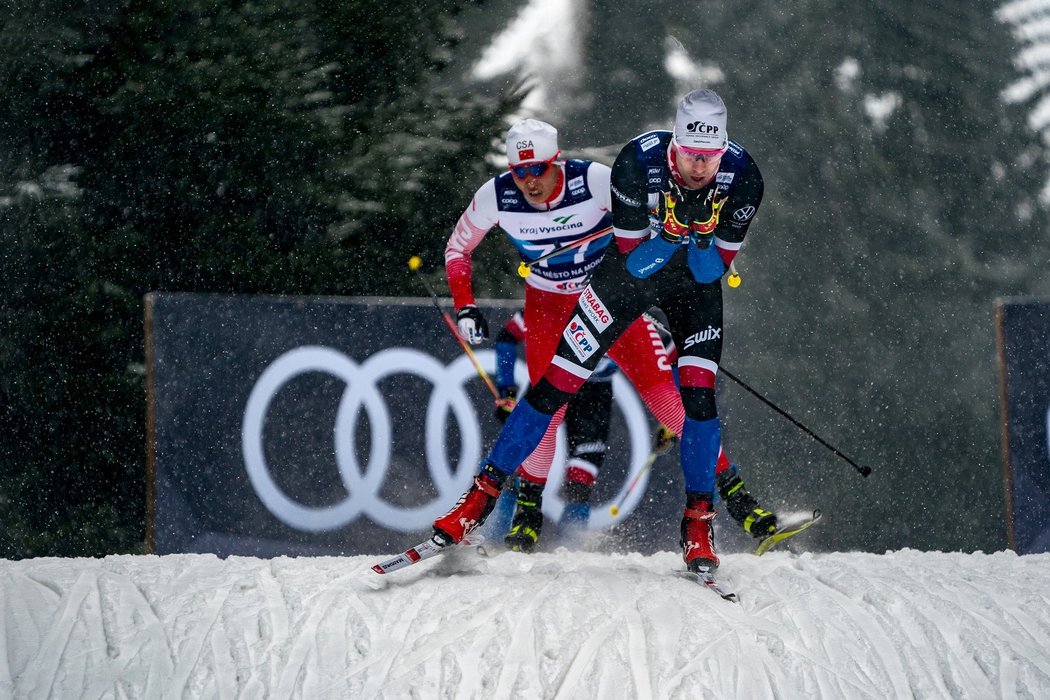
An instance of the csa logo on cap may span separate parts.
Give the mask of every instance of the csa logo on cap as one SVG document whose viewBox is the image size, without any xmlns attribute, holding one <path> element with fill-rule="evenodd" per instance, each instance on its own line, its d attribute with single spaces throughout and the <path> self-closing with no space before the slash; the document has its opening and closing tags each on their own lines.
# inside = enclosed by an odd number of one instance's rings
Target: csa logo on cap
<svg viewBox="0 0 1050 700">
<path fill-rule="evenodd" d="M 534 149 L 530 148 L 518 150 L 518 158 L 522 161 L 535 159 Z"/>
</svg>

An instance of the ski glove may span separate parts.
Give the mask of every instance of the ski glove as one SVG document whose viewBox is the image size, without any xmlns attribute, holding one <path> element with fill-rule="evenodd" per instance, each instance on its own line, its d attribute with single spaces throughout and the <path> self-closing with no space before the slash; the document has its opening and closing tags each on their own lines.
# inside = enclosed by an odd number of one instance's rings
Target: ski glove
<svg viewBox="0 0 1050 700">
<path fill-rule="evenodd" d="M 679 247 L 679 243 L 669 241 L 661 235 L 645 241 L 635 248 L 628 256 L 626 262 L 626 268 L 631 275 L 640 279 L 646 279 L 654 274 L 664 267 Z"/>
<path fill-rule="evenodd" d="M 486 321 L 477 306 L 472 304 L 462 307 L 457 314 L 457 324 L 461 335 L 466 341 L 472 345 L 480 344 L 484 340 L 488 338 L 488 325 Z"/>
<path fill-rule="evenodd" d="M 495 400 L 495 416 L 501 425 L 505 423 L 508 417 L 516 405 L 517 393 L 516 387 L 499 387 L 500 398 Z"/>
<path fill-rule="evenodd" d="M 716 247 L 710 244 L 705 247 L 701 247 L 695 243 L 690 243 L 688 254 L 688 264 L 694 278 L 698 283 L 706 284 L 715 282 L 721 278 L 727 269 L 721 256 Z"/>
<path fill-rule="evenodd" d="M 674 431 L 662 424 L 660 424 L 653 436 L 653 441 L 652 452 L 657 455 L 662 455 L 668 453 L 679 438 Z"/>
</svg>

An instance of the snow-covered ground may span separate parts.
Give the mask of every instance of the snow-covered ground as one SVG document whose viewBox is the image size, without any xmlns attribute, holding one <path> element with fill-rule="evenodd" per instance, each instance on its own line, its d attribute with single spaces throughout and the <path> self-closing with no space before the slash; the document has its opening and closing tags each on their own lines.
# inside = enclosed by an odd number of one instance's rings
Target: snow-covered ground
<svg viewBox="0 0 1050 700">
<path fill-rule="evenodd" d="M 0 636 L 0 697 L 37 698 L 845 698 L 1050 698 L 1050 555 L 927 553 L 908 550 L 884 554 L 724 554 L 720 580 L 741 597 L 736 605 L 671 572 L 681 564 L 677 554 L 607 555 L 559 550 L 549 554 L 481 553 L 463 549 L 382 577 L 368 569 L 378 557 L 253 559 L 189 555 L 0 561 L 3 630 Z"/>
</svg>

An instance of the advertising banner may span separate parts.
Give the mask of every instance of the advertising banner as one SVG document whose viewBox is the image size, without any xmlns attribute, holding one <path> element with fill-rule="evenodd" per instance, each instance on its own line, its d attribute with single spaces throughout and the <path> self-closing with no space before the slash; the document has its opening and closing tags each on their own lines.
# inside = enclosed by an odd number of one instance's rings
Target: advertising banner
<svg viewBox="0 0 1050 700">
<path fill-rule="evenodd" d="M 466 488 L 498 432 L 491 395 L 429 299 L 319 298 L 153 294 L 146 301 L 151 496 L 149 538 L 153 553 L 210 552 L 221 556 L 336 555 L 391 553 L 416 543 L 430 533 L 432 521 L 450 508 Z M 612 522 L 608 506 L 624 494 L 631 475 L 645 463 L 654 425 L 628 382 L 617 374 L 609 456 L 597 486 L 591 526 L 607 531 Z M 666 457 L 659 488 L 645 489 L 647 477 L 623 505 L 611 543 L 639 551 L 666 549 L 681 513 L 681 480 L 676 451 Z M 563 506 L 558 492 L 565 452 L 563 436 L 544 501 L 545 514 L 555 522 Z M 519 302 L 479 302 L 494 330 L 518 308 Z M 494 353 L 489 343 L 476 350 L 483 367 L 494 374 Z M 658 526 L 658 543 L 650 544 L 643 535 Z M 528 379 L 522 362 L 516 378 L 523 389 Z M 643 518 L 647 527 L 637 528 L 635 515 Z"/>
<path fill-rule="evenodd" d="M 998 301 L 996 310 L 1000 373 L 1002 437 L 1010 547 L 1021 554 L 1050 552 L 1050 300 L 1007 300 Z"/>
</svg>

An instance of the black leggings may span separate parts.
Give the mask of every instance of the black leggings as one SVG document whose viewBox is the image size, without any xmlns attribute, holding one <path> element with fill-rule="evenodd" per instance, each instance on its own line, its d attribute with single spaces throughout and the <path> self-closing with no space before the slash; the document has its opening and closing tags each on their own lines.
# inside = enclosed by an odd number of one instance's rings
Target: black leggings
<svg viewBox="0 0 1050 700">
<path fill-rule="evenodd" d="M 686 250 L 679 250 L 661 271 L 646 280 L 636 279 L 624 268 L 624 256 L 611 248 L 588 284 L 591 295 L 586 293 L 580 298 L 569 327 L 575 322 L 587 328 L 575 334 L 583 341 L 572 342 L 566 337 L 574 335 L 567 330 L 562 336 L 556 354 L 562 363 L 574 366 L 580 372 L 589 373 L 614 342 L 639 315 L 654 307 L 659 308 L 667 318 L 671 334 L 678 351 L 682 399 L 687 417 L 697 420 L 707 420 L 717 416 L 714 397 L 713 378 L 721 358 L 723 309 L 721 283 L 698 284 L 688 268 Z M 540 412 L 551 415 L 574 394 L 576 389 L 558 366 L 553 365 L 530 393 L 529 403 Z M 606 314 L 595 313 L 595 302 Z"/>
</svg>

